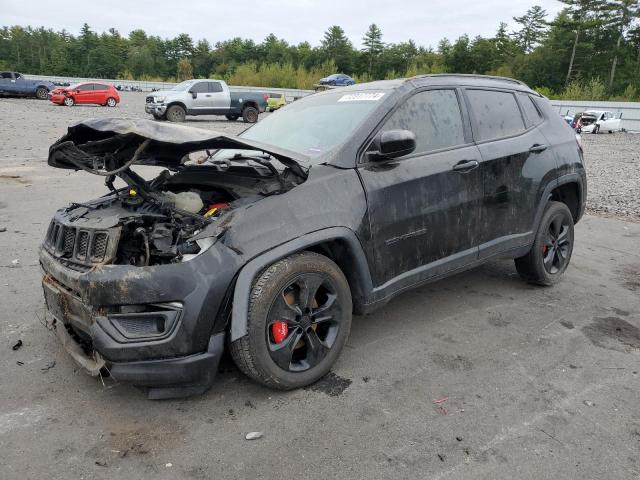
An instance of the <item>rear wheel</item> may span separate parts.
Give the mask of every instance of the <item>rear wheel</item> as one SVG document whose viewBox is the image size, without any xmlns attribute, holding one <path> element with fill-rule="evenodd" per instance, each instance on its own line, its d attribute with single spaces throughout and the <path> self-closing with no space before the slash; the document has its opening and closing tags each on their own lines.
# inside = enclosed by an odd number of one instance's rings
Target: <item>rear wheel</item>
<svg viewBox="0 0 640 480">
<path fill-rule="evenodd" d="M 69 107 L 73 106 L 75 103 L 75 102 L 73 98 L 74 97 L 68 96 L 64 98 L 64 105 L 68 106 Z"/>
<path fill-rule="evenodd" d="M 327 373 L 339 355 L 348 337 L 351 325 L 352 303 L 350 291 L 347 281 L 339 267 L 327 257 L 311 252 L 305 252 L 290 256 L 275 263 L 260 274 L 252 288 L 247 321 L 247 335 L 231 343 L 230 350 L 235 363 L 249 377 L 269 387 L 280 389 L 294 389 L 313 383 Z"/>
<path fill-rule="evenodd" d="M 558 282 L 569 265 L 573 249 L 574 231 L 573 217 L 565 203 L 550 201 L 543 216 L 531 250 L 528 254 L 515 260 L 516 269 L 522 278 L 533 284 L 548 286 Z"/>
<path fill-rule="evenodd" d="M 35 93 L 37 98 L 41 100 L 46 100 L 48 97 L 48 92 L 47 88 L 43 87 L 38 87 Z"/>
<path fill-rule="evenodd" d="M 239 115 L 237 114 L 228 114 L 224 116 L 230 121 L 236 121 L 239 117 Z"/>
<path fill-rule="evenodd" d="M 186 117 L 186 111 L 181 106 L 177 105 L 172 105 L 167 109 L 166 113 L 166 117 L 169 121 L 174 122 L 184 122 Z"/>
<path fill-rule="evenodd" d="M 247 106 L 243 109 L 242 113 L 243 121 L 246 123 L 256 123 L 258 120 L 259 113 L 257 109 L 251 106 Z"/>
<path fill-rule="evenodd" d="M 115 99 L 116 98 L 110 97 L 107 100 L 106 105 L 109 107 L 114 107 L 118 104 L 117 103 Z"/>
</svg>

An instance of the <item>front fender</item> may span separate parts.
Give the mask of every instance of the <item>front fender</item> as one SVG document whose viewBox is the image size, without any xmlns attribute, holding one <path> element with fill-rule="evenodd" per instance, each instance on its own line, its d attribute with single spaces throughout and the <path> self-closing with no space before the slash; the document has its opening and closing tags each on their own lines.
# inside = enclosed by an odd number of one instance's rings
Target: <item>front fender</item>
<svg viewBox="0 0 640 480">
<path fill-rule="evenodd" d="M 231 336 L 230 340 L 234 341 L 247 335 L 247 319 L 249 308 L 249 300 L 252 286 L 255 278 L 263 269 L 277 261 L 294 253 L 325 242 L 339 240 L 347 244 L 354 260 L 353 265 L 357 272 L 356 278 L 359 283 L 358 288 L 361 292 L 371 292 L 373 287 L 367 261 L 362 246 L 355 233 L 347 227 L 331 227 L 306 234 L 283 244 L 254 258 L 243 267 L 238 275 L 233 296 L 233 303 L 230 332 Z"/>
</svg>

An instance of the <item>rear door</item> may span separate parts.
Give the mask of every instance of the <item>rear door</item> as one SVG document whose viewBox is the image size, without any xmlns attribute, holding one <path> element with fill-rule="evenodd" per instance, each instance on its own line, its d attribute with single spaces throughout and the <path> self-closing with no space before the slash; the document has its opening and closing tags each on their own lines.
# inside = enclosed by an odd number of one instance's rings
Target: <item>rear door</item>
<svg viewBox="0 0 640 480">
<path fill-rule="evenodd" d="M 547 176 L 555 175 L 557 165 L 553 150 L 538 126 L 543 119 L 529 97 L 521 98 L 522 106 L 518 102 L 516 93 L 508 90 L 467 88 L 465 92 L 471 116 L 474 136 L 482 157 L 480 170 L 484 186 L 479 237 L 480 257 L 483 258 L 531 243 L 535 213 L 542 191 L 548 180 Z M 529 114 L 524 116 L 525 104 Z"/>
<path fill-rule="evenodd" d="M 467 122 L 460 104 L 460 92 L 452 88 L 419 91 L 403 101 L 383 124 L 380 131 L 400 129 L 411 130 L 417 137 L 417 148 L 413 153 L 397 159 L 366 162 L 358 169 L 367 195 L 369 221 L 375 258 L 375 280 L 379 286 L 396 278 L 401 283 L 413 283 L 474 261 L 477 257 L 477 225 L 482 197 L 482 178 L 478 167 L 481 159 L 478 149 L 472 142 Z"/>
<path fill-rule="evenodd" d="M 93 99 L 94 102 L 102 105 L 105 104 L 108 96 L 109 86 L 102 84 L 98 84 L 94 84 Z"/>
<path fill-rule="evenodd" d="M 220 81 L 209 81 L 208 84 L 208 89 L 211 102 L 212 108 L 223 113 L 229 110 L 230 106 L 230 98 L 228 90 L 225 91 Z"/>
</svg>

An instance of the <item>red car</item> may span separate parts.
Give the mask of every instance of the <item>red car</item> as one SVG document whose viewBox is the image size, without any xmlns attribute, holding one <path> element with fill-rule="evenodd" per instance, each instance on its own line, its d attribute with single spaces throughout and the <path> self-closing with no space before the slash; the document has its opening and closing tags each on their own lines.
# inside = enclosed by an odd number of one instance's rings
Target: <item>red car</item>
<svg viewBox="0 0 640 480">
<path fill-rule="evenodd" d="M 97 104 L 105 106 L 114 107 L 120 102 L 120 97 L 117 91 L 113 85 L 100 83 L 80 83 L 64 88 L 59 88 L 52 90 L 49 94 L 50 101 L 56 104 L 70 106 L 77 104 Z"/>
</svg>

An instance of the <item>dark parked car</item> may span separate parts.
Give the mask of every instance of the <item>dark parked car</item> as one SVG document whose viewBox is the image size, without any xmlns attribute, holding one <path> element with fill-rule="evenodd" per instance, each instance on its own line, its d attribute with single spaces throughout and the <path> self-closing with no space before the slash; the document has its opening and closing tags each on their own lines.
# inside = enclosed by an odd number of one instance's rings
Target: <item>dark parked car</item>
<svg viewBox="0 0 640 480">
<path fill-rule="evenodd" d="M 31 96 L 43 100 L 47 100 L 49 91 L 55 89 L 55 85 L 51 82 L 43 80 L 31 80 L 27 79 L 20 73 L 8 71 L 0 72 L 0 96 Z"/>
<path fill-rule="evenodd" d="M 354 79 L 349 76 L 345 74 L 333 74 L 321 79 L 317 82 L 321 85 L 340 86 L 346 86 L 353 85 L 356 83 Z"/>
<path fill-rule="evenodd" d="M 404 291 L 501 257 L 512 258 L 522 278 L 537 285 L 551 285 L 559 281 L 570 262 L 574 241 L 574 225 L 583 215 L 586 195 L 585 172 L 579 140 L 546 99 L 519 82 L 503 78 L 454 75 L 433 75 L 361 85 L 348 91 L 333 90 L 305 97 L 235 137 L 188 127 L 138 120 L 98 119 L 77 124 L 49 149 L 50 166 L 105 174 L 110 192 L 94 201 L 69 205 L 55 213 L 40 251 L 45 298 L 57 332 L 71 355 L 93 375 L 107 371 L 119 381 L 147 387 L 150 399 L 192 394 L 208 389 L 223 351 L 227 347 L 241 371 L 270 388 L 289 389 L 311 384 L 329 371 L 348 338 L 353 313 L 369 313 Z M 134 172 L 136 164 L 162 166 L 165 170 L 149 182 Z M 127 183 L 125 188 L 114 187 L 115 175 Z"/>
</svg>

